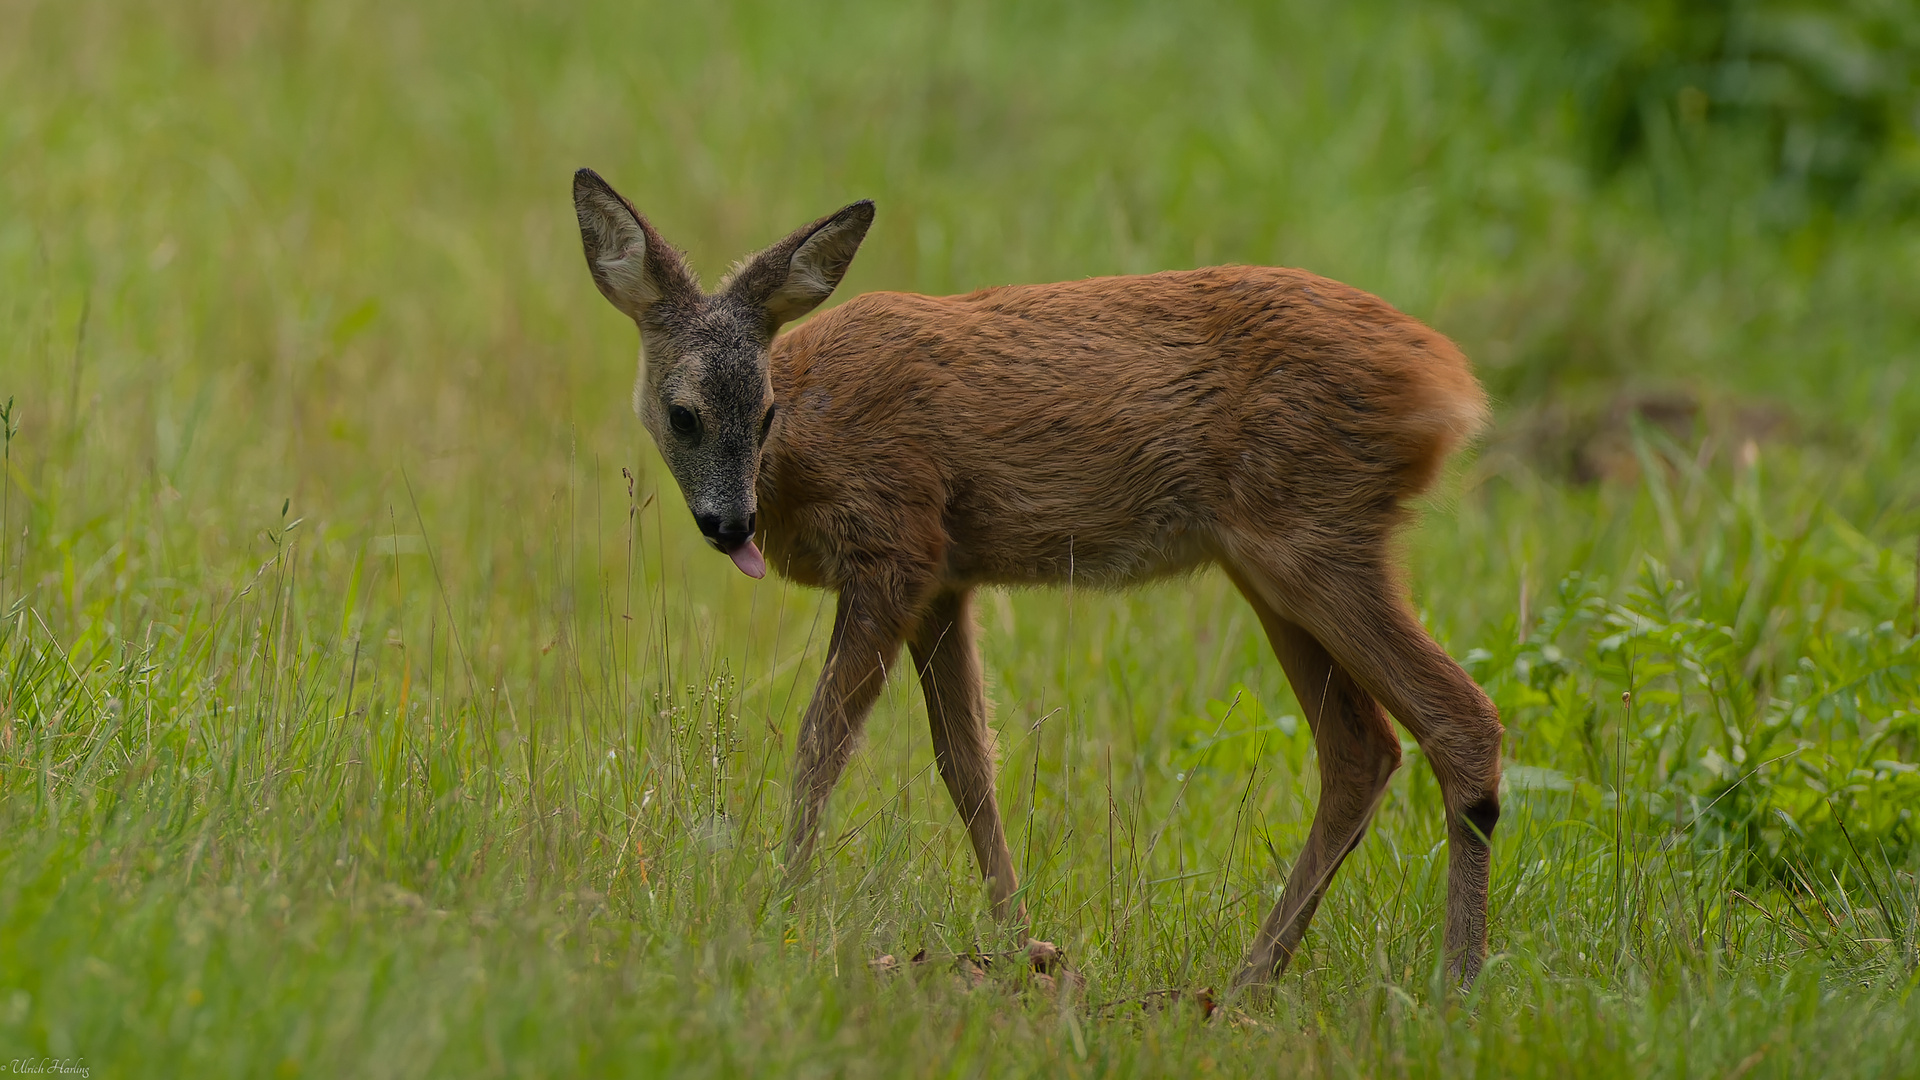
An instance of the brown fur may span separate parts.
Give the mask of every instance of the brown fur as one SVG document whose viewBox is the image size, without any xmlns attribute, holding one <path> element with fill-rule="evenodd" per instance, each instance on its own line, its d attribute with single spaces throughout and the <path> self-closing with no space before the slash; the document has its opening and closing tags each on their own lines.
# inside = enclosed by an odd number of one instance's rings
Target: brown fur
<svg viewBox="0 0 1920 1080">
<path fill-rule="evenodd" d="M 1486 402 L 1465 358 L 1447 339 L 1367 293 L 1295 269 L 1223 267 L 989 290 L 953 297 L 868 293 L 768 343 L 763 367 L 741 374 L 741 383 L 770 379 L 775 414 L 753 477 L 754 507 L 769 564 L 792 579 L 839 593 L 827 665 L 801 725 L 788 860 L 795 869 L 809 860 L 826 804 L 901 645 L 907 643 L 928 701 L 937 763 L 966 824 L 997 912 L 1025 926 L 993 787 L 992 741 L 969 598 L 979 586 L 1068 582 L 1116 587 L 1219 564 L 1253 606 L 1315 730 L 1323 792 L 1305 850 L 1246 957 L 1239 981 L 1264 982 L 1286 966 L 1337 866 L 1358 842 L 1401 756 L 1389 712 L 1417 738 L 1441 781 L 1451 848 L 1445 947 L 1454 973 L 1471 980 L 1485 952 L 1490 833 L 1497 816 L 1501 727 L 1489 699 L 1417 624 L 1394 570 L 1394 534 L 1450 453 L 1483 424 Z M 830 233 L 852 208 L 791 236 L 735 275 L 775 294 L 800 243 Z M 809 271 L 809 297 L 839 279 Z"/>
</svg>

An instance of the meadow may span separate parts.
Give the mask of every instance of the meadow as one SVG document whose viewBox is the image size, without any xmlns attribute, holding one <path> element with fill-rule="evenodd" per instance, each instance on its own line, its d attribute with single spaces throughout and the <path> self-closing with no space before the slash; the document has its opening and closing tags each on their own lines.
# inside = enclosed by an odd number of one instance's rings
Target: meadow
<svg viewBox="0 0 1920 1080">
<path fill-rule="evenodd" d="M 1920 1074 L 1920 584 L 1920 11 L 1896 1 L 1781 8 L 1614 1 L 1567 14 L 1502 3 L 876 4 L 448 3 L 0 0 L 0 1060 L 10 1072 L 66 1063 L 95 1075 L 456 1076 L 772 1075 L 1887 1076 Z M 1446 855 L 1437 788 L 1416 746 L 1275 992 L 1209 1012 L 1304 838 L 1317 790 L 1310 732 L 1248 608 L 1216 573 L 1130 592 L 992 592 L 981 606 L 1006 816 L 1037 934 L 1063 947 L 1083 981 L 1050 991 L 1004 957 L 979 981 L 959 958 L 1005 948 L 931 755 L 918 688 L 896 676 L 834 801 L 819 872 L 788 905 L 777 860 L 795 726 L 822 660 L 831 597 L 772 579 L 754 584 L 706 548 L 628 403 L 638 340 L 585 274 L 567 190 L 576 166 L 602 171 L 713 281 L 732 260 L 859 196 L 876 199 L 879 218 L 835 301 L 877 288 L 932 292 L 1232 262 L 1301 266 L 1375 292 L 1458 340 L 1496 398 L 1495 428 L 1456 463 L 1406 542 L 1421 617 L 1499 703 L 1508 730 L 1505 811 L 1494 846 L 1492 962 L 1467 993 L 1446 985 L 1438 949 Z"/>
</svg>

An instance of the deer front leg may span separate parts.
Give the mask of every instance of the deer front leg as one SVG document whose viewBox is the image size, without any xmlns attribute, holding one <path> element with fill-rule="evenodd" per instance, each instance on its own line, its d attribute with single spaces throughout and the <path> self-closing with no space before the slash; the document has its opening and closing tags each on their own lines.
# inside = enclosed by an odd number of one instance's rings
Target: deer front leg
<svg viewBox="0 0 1920 1080">
<path fill-rule="evenodd" d="M 789 876 L 798 876 L 811 858 L 826 803 L 844 769 L 910 624 L 913 605 L 905 590 L 880 580 L 861 580 L 841 589 L 826 664 L 800 728 L 793 782 L 793 800 L 786 846 Z"/>
<path fill-rule="evenodd" d="M 950 590 L 939 592 L 922 616 L 908 646 L 924 691 L 937 766 L 967 829 L 996 918 L 1026 927 L 1025 905 L 1010 900 L 1018 886 L 996 799 L 993 739 L 971 611 L 971 593 Z"/>
</svg>

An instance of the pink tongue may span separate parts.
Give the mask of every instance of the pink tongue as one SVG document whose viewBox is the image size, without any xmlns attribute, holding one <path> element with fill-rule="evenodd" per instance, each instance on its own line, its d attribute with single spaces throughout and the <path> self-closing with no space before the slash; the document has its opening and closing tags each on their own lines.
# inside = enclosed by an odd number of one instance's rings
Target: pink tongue
<svg viewBox="0 0 1920 1080">
<path fill-rule="evenodd" d="M 755 579 L 764 578 L 766 567 L 763 556 L 751 539 L 744 544 L 731 552 L 730 556 L 737 567 L 746 575 Z"/>
</svg>

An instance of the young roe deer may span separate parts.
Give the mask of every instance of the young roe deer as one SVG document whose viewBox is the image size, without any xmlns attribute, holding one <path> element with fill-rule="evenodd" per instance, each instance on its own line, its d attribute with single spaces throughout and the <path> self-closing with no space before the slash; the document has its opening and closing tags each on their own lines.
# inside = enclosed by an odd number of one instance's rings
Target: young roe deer
<svg viewBox="0 0 1920 1080">
<path fill-rule="evenodd" d="M 977 587 L 1060 582 L 1120 586 L 1219 564 L 1256 612 L 1313 729 L 1323 790 L 1304 851 L 1247 954 L 1236 983 L 1263 983 L 1285 969 L 1338 865 L 1359 841 L 1402 755 L 1389 713 L 1409 729 L 1431 762 L 1444 797 L 1450 852 L 1444 947 L 1452 974 L 1471 981 L 1485 956 L 1490 836 L 1497 820 L 1502 730 L 1493 704 L 1414 619 L 1395 568 L 1394 534 L 1450 453 L 1484 423 L 1486 400 L 1463 355 L 1444 337 L 1365 292 L 1294 269 L 1226 267 L 983 290 L 955 298 L 870 292 L 780 337 L 776 331 L 824 301 L 842 278 L 875 216 L 871 202 L 857 202 L 806 226 L 739 265 L 710 295 L 641 214 L 593 171 L 579 170 L 572 187 L 587 263 L 601 294 L 638 324 L 644 353 L 634 401 L 708 542 L 756 579 L 769 563 L 790 579 L 839 593 L 827 662 L 799 731 L 787 857 L 790 872 L 808 863 L 824 809 L 903 642 L 925 692 L 937 766 L 967 828 L 997 916 L 1026 928 L 995 793 L 993 741 L 971 607 Z"/>
</svg>

